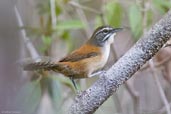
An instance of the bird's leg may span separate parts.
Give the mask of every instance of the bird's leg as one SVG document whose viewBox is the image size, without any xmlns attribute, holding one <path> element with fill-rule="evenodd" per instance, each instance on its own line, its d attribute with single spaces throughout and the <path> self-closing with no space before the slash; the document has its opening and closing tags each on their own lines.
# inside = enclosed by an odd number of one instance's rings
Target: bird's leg
<svg viewBox="0 0 171 114">
<path fill-rule="evenodd" d="M 70 77 L 70 81 L 71 80 L 73 84 L 75 89 L 78 90 L 77 86 L 73 78 L 74 77 Z"/>
</svg>

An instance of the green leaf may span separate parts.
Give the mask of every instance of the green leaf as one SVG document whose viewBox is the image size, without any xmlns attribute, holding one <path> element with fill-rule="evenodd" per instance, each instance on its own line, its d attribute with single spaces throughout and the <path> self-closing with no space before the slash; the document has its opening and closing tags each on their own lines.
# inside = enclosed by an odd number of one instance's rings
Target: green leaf
<svg viewBox="0 0 171 114">
<path fill-rule="evenodd" d="M 41 39 L 42 37 L 42 41 L 44 45 L 43 44 L 40 48 L 40 50 L 43 54 L 46 50 L 47 52 L 47 48 L 48 50 L 52 42 L 52 38 L 48 36 L 42 36 Z"/>
<path fill-rule="evenodd" d="M 42 39 L 43 43 L 47 46 L 49 46 L 52 42 L 52 38 L 48 36 L 43 36 Z"/>
<path fill-rule="evenodd" d="M 60 84 L 58 80 L 54 80 L 51 75 L 50 77 L 48 77 L 47 81 L 48 81 L 47 85 L 48 89 L 48 92 L 51 99 L 52 103 L 54 107 L 54 110 L 58 111 L 59 114 L 60 114 L 61 109 L 60 111 L 62 100 L 61 89 Z"/>
<path fill-rule="evenodd" d="M 123 13 L 122 8 L 120 4 L 121 3 L 115 2 L 109 2 L 106 6 L 106 10 L 107 10 L 105 14 L 107 18 L 108 24 L 109 24 L 115 27 L 120 27 L 122 20 L 122 15 Z"/>
<path fill-rule="evenodd" d="M 84 28 L 85 27 L 83 23 L 79 20 L 66 20 L 68 21 L 64 21 L 58 22 L 58 25 L 56 27 L 57 30 L 63 30 L 76 29 Z"/>
<path fill-rule="evenodd" d="M 142 32 L 142 15 L 140 9 L 137 5 L 132 5 L 129 10 L 129 19 L 131 30 L 133 34 L 134 38 L 136 38 L 136 40 L 141 36 Z"/>
<path fill-rule="evenodd" d="M 56 9 L 55 7 L 56 12 L 56 16 L 59 16 L 62 12 L 62 10 L 59 4 L 56 2 Z"/>
<path fill-rule="evenodd" d="M 167 0 L 153 0 L 153 3 L 156 8 L 163 14 L 169 10 L 171 6 L 171 1 Z"/>
<path fill-rule="evenodd" d="M 41 98 L 41 89 L 39 81 L 35 80 L 37 81 L 34 81 L 26 83 L 18 94 L 16 99 L 17 101 L 17 105 L 20 106 L 20 107 L 23 113 L 24 112 L 26 114 L 33 114 L 33 112 L 35 112 L 40 102 Z"/>
<path fill-rule="evenodd" d="M 58 31 L 58 36 L 63 40 L 64 40 L 67 46 L 69 52 L 73 50 L 73 39 L 71 39 L 71 36 L 69 30 L 63 30 L 65 31 L 60 30 L 62 31 Z"/>
<path fill-rule="evenodd" d="M 70 36 L 70 32 L 66 31 L 63 31 L 62 35 L 61 33 L 61 38 L 67 41 L 69 41 Z"/>
<path fill-rule="evenodd" d="M 41 39 L 42 37 L 42 41 L 44 45 L 43 44 L 40 48 L 40 50 L 43 54 L 47 49 L 49 49 L 50 46 L 52 42 L 52 38 L 48 36 L 42 36 Z"/>
</svg>

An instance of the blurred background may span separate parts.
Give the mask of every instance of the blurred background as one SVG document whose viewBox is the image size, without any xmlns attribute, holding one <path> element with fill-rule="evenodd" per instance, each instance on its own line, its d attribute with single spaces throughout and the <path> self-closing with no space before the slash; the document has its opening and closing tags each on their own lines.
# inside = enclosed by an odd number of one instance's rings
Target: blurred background
<svg viewBox="0 0 171 114">
<path fill-rule="evenodd" d="M 33 60 L 40 57 L 46 59 L 50 58 L 57 61 L 73 50 L 79 47 L 90 37 L 96 27 L 103 25 L 110 25 L 114 27 L 121 27 L 125 28 L 123 32 L 118 33 L 114 43 L 112 46 L 109 60 L 104 69 L 107 70 L 112 65 L 133 46 L 136 41 L 141 38 L 142 35 L 147 32 L 152 25 L 162 18 L 162 16 L 168 12 L 171 5 L 171 0 L 88 0 L 0 0 L 0 114 L 66 114 L 76 94 L 73 85 L 69 79 L 60 74 L 52 72 L 27 72 L 22 70 L 18 63 L 28 58 Z M 171 98 L 171 50 L 169 46 L 161 49 L 158 53 L 150 62 L 145 64 L 136 74 L 123 85 L 97 110 L 95 114 L 170 114 Z M 98 76 L 93 78 L 77 80 L 76 81 L 80 90 L 84 90 L 91 86 L 98 78 Z"/>
</svg>

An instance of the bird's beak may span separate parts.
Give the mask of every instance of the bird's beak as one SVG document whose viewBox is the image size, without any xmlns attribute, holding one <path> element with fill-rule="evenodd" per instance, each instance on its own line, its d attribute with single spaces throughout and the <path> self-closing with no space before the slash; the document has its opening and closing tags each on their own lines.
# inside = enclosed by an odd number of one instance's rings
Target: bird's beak
<svg viewBox="0 0 171 114">
<path fill-rule="evenodd" d="M 114 38 L 114 37 L 116 34 L 116 33 L 121 31 L 122 30 L 124 29 L 122 28 L 114 28 L 111 33 L 111 36 L 107 38 L 112 40 L 108 42 L 112 43 Z"/>
<path fill-rule="evenodd" d="M 123 28 L 115 28 L 111 31 L 114 33 L 119 32 L 123 30 Z"/>
</svg>

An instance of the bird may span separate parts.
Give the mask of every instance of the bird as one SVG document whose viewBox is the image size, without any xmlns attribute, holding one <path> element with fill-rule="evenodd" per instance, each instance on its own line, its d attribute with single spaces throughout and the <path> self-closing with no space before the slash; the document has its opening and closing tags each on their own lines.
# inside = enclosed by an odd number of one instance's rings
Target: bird
<svg viewBox="0 0 171 114">
<path fill-rule="evenodd" d="M 36 62 L 26 63 L 23 65 L 23 69 L 28 71 L 41 70 L 50 71 L 54 71 L 62 74 L 65 76 L 70 78 L 75 88 L 77 89 L 74 79 L 87 78 L 97 75 L 100 73 L 101 73 L 101 69 L 104 67 L 107 62 L 110 53 L 110 49 L 111 45 L 114 41 L 115 36 L 117 32 L 121 31 L 124 28 L 114 28 L 108 25 L 104 26 L 101 26 L 97 28 L 89 39 L 79 48 L 73 51 L 69 54 L 67 55 L 63 58 L 58 61 L 40 61 Z"/>
</svg>

